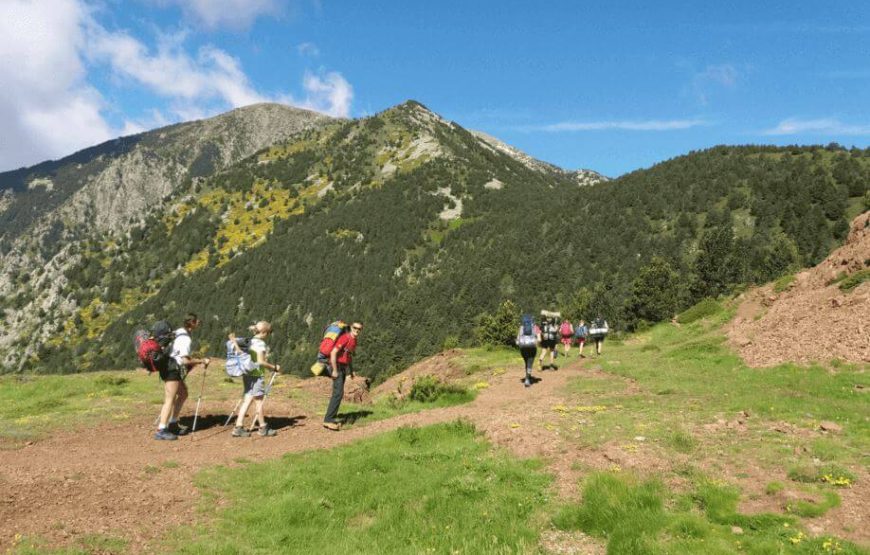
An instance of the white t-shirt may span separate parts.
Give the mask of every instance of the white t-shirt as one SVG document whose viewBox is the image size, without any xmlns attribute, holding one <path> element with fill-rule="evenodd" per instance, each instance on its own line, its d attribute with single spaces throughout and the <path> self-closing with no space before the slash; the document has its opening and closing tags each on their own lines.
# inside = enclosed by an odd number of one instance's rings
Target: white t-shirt
<svg viewBox="0 0 870 555">
<path fill-rule="evenodd" d="M 257 353 L 260 355 L 260 359 L 264 359 L 268 354 L 269 349 L 264 340 L 260 338 L 253 337 L 250 342 L 250 346 L 249 350 Z"/>
<path fill-rule="evenodd" d="M 174 332 L 176 336 L 173 342 L 171 353 L 171 356 L 180 366 L 184 364 L 183 358 L 191 356 L 192 340 L 188 332 L 185 328 L 180 328 Z"/>
</svg>

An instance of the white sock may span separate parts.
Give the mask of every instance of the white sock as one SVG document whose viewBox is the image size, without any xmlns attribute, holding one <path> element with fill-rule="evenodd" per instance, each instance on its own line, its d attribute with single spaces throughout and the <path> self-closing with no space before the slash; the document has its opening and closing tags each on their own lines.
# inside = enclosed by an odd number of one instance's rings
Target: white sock
<svg viewBox="0 0 870 555">
<path fill-rule="evenodd" d="M 170 418 L 169 422 L 170 426 L 171 424 L 175 424 L 179 421 L 178 420 L 177 418 Z"/>
<path fill-rule="evenodd" d="M 164 431 L 166 427 L 166 425 L 160 424 L 158 426 L 158 431 Z"/>
</svg>

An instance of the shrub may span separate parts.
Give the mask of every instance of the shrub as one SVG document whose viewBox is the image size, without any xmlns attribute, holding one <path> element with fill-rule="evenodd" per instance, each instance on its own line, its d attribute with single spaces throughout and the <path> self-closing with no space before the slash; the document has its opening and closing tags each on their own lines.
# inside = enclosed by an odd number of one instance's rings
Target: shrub
<svg viewBox="0 0 870 555">
<path fill-rule="evenodd" d="M 456 398 L 468 396 L 469 392 L 460 386 L 446 383 L 431 375 L 424 375 L 416 378 L 412 386 L 409 396 L 410 400 L 425 403 L 433 403 L 443 398 L 450 397 Z"/>
<path fill-rule="evenodd" d="M 864 269 L 852 274 L 840 281 L 839 289 L 843 291 L 851 291 L 862 283 L 870 280 L 870 269 Z"/>
</svg>

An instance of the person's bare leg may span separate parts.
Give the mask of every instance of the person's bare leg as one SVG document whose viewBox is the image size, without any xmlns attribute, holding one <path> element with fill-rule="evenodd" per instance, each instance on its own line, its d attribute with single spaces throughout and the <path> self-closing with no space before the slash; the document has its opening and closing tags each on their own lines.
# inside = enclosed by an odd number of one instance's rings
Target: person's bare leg
<svg viewBox="0 0 870 555">
<path fill-rule="evenodd" d="M 172 414 L 169 421 L 177 420 L 180 414 L 181 409 L 188 397 L 188 390 L 186 386 L 186 383 L 182 381 L 183 382 L 176 382 L 179 383 L 177 392 L 173 406 Z"/>
<path fill-rule="evenodd" d="M 255 407 L 256 411 L 252 422 L 259 425 L 260 430 L 263 430 L 265 428 L 266 424 L 263 412 L 264 399 L 262 396 L 255 399 Z M 252 426 L 253 429 L 253 423 Z"/>
<path fill-rule="evenodd" d="M 253 400 L 253 396 L 249 395 L 245 395 L 244 400 L 239 410 L 238 416 L 236 422 L 236 427 L 243 427 L 243 422 L 246 415 Z"/>
<path fill-rule="evenodd" d="M 168 381 L 164 383 L 164 402 L 161 411 L 159 421 L 159 429 L 165 429 L 172 414 L 175 403 L 175 400 L 180 388 L 181 381 Z"/>
</svg>

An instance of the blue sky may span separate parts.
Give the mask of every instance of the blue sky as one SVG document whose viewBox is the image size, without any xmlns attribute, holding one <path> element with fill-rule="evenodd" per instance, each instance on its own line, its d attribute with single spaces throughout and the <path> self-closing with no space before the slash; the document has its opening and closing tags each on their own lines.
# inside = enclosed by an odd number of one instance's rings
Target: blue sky
<svg viewBox="0 0 870 555">
<path fill-rule="evenodd" d="M 0 171 L 63 155 L 107 138 L 196 117 L 204 117 L 256 101 L 279 101 L 346 117 L 366 116 L 412 98 L 466 127 L 485 131 L 539 158 L 567 168 L 591 168 L 613 177 L 694 150 L 718 144 L 801 144 L 838 142 L 867 148 L 870 137 L 870 2 L 849 2 L 537 2 L 444 1 L 434 2 L 340 2 L 302 0 L 8 0 L 0 4 L 0 126 Z"/>
</svg>

